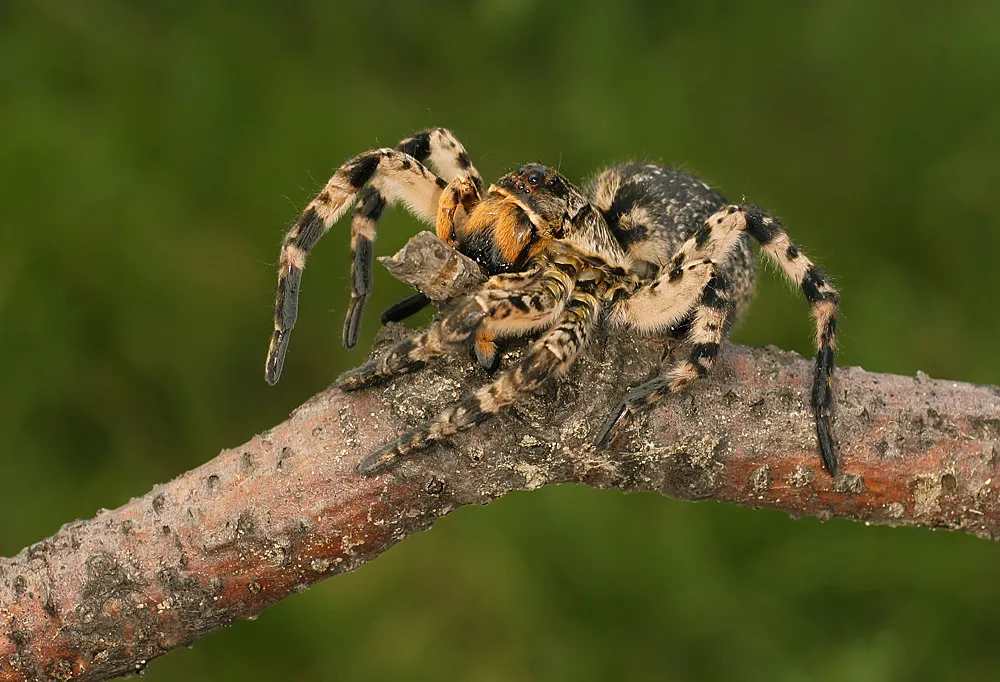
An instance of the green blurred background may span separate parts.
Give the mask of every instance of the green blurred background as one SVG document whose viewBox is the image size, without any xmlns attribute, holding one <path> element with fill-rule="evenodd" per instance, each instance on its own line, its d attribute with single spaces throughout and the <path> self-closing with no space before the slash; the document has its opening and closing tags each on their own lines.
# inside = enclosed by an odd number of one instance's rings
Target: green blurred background
<svg viewBox="0 0 1000 682">
<path fill-rule="evenodd" d="M 348 270 L 346 225 L 320 243 L 306 276 L 300 321 L 281 385 L 270 390 L 263 381 L 277 249 L 283 231 L 340 162 L 366 148 L 390 144 L 424 126 L 455 129 L 488 179 L 536 158 L 582 180 L 606 163 L 639 156 L 680 164 L 721 187 L 732 200 L 749 200 L 781 214 L 796 239 L 835 276 L 843 297 L 841 362 L 881 371 L 999 384 L 996 258 L 1000 247 L 997 193 L 1000 152 L 1000 9 L 988 0 L 940 3 L 853 0 L 734 2 L 354 2 L 1 2 L 0 7 L 0 322 L 0 358 L 0 555 L 12 555 L 69 520 L 114 507 L 274 424 L 365 354 L 339 346 Z M 351 575 L 338 577 L 151 665 L 149 680 L 843 680 L 998 679 L 1000 551 L 995 544 L 954 534 L 790 520 L 778 513 L 565 487 L 509 496 L 487 508 L 463 509 Z M 768 275 L 736 340 L 810 352 L 807 306 Z M 381 308 L 408 292 L 380 269 L 360 349 L 370 344 Z M 419 227 L 403 211 L 392 211 L 384 219 L 377 251 L 389 254 Z"/>
</svg>

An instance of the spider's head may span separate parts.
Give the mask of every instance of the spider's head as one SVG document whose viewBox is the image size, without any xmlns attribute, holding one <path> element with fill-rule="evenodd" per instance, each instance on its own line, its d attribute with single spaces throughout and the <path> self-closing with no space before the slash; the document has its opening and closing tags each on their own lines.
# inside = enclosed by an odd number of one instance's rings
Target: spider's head
<svg viewBox="0 0 1000 682">
<path fill-rule="evenodd" d="M 555 237 L 561 225 L 564 217 L 569 211 L 569 199 L 572 187 L 569 182 L 555 170 L 538 164 L 527 164 L 502 177 L 491 189 L 504 194 L 512 201 L 520 205 L 534 218 L 534 222 L 548 226 Z"/>
<path fill-rule="evenodd" d="M 496 184 L 491 185 L 485 197 L 473 210 L 467 222 L 457 230 L 455 235 L 460 251 L 475 260 L 490 274 L 521 270 L 530 259 L 541 251 L 550 240 L 562 238 L 564 220 L 575 212 L 571 210 L 573 194 L 579 194 L 556 170 L 530 163 L 504 176 Z"/>
</svg>

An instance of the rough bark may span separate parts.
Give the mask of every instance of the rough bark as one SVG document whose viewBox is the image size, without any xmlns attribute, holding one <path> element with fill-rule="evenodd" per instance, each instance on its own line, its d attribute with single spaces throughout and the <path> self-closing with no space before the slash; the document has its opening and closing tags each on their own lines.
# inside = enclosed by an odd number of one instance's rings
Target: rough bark
<svg viewBox="0 0 1000 682">
<path fill-rule="evenodd" d="M 354 472 L 360 457 L 450 402 L 484 376 L 462 357 L 365 392 L 346 394 L 331 388 L 308 400 L 283 423 L 117 509 L 65 525 L 57 534 L 0 563 L 0 680 L 102 680 L 141 670 L 150 660 L 259 610 L 319 580 L 356 568 L 461 505 L 486 504 L 508 492 L 567 482 L 632 491 L 645 490 L 687 500 L 712 499 L 821 517 L 844 517 L 871 523 L 947 528 L 993 539 L 1000 537 L 998 455 L 1000 451 L 1000 392 L 999 388 L 842 369 L 837 373 L 838 412 L 836 422 L 843 473 L 833 480 L 820 468 L 808 398 L 812 372 L 810 361 L 780 350 L 726 346 L 711 377 L 681 397 L 668 401 L 630 430 L 630 439 L 615 451 L 596 453 L 589 444 L 594 430 L 624 391 L 658 370 L 663 344 L 603 332 L 568 377 L 506 414 L 379 477 L 365 480 Z M 419 236 L 390 267 L 437 297 L 473 282 L 468 265 L 429 236 Z M 381 345 L 407 333 L 398 325 L 384 330 Z"/>
</svg>

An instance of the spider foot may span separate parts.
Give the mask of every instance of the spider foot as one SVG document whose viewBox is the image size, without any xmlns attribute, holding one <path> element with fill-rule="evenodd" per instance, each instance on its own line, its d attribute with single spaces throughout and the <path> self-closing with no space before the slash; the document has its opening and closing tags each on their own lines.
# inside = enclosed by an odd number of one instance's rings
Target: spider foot
<svg viewBox="0 0 1000 682">
<path fill-rule="evenodd" d="M 836 447 L 832 433 L 831 422 L 834 406 L 834 396 L 831 381 L 834 370 L 833 349 L 828 345 L 824 345 L 817 354 L 815 366 L 813 388 L 811 401 L 815 418 L 816 432 L 824 467 L 832 477 L 839 473 L 839 464 Z"/>
<path fill-rule="evenodd" d="M 360 366 L 345 372 L 338 377 L 335 382 L 338 387 L 345 391 L 352 391 L 361 389 L 374 383 L 381 378 L 381 373 L 379 370 L 379 363 L 371 360 Z"/>
<path fill-rule="evenodd" d="M 361 324 L 366 302 L 366 297 L 352 297 L 345 318 L 345 323 L 343 333 L 343 344 L 346 349 L 352 349 L 356 344 L 360 335 Z"/>
<path fill-rule="evenodd" d="M 291 329 L 276 329 L 273 333 L 266 362 L 265 375 L 266 382 L 272 386 L 276 384 L 281 375 L 290 337 Z"/>
<path fill-rule="evenodd" d="M 632 421 L 632 416 L 631 411 L 627 402 L 622 402 L 613 410 L 605 421 L 594 441 L 595 448 L 599 451 L 603 450 L 610 446 L 623 431 Z"/>
<path fill-rule="evenodd" d="M 595 446 L 598 450 L 602 450 L 609 446 L 625 429 L 632 421 L 635 415 L 643 411 L 662 397 L 668 389 L 669 380 L 663 377 L 657 377 L 640 385 L 629 392 L 618 406 L 614 409 L 606 420 L 595 440 Z"/>
<path fill-rule="evenodd" d="M 408 454 L 425 449 L 437 439 L 430 435 L 427 424 L 404 432 L 398 439 L 386 444 L 362 460 L 358 466 L 358 472 L 363 476 L 374 476 L 393 466 Z"/>
<path fill-rule="evenodd" d="M 822 460 L 824 467 L 832 477 L 836 477 L 839 472 L 839 463 L 836 448 L 833 440 L 831 428 L 828 418 L 821 418 L 816 420 L 816 427 L 817 437 L 820 447 Z"/>
<path fill-rule="evenodd" d="M 393 465 L 401 459 L 403 455 L 399 447 L 399 441 L 397 440 L 383 446 L 363 459 L 359 464 L 357 470 L 360 475 L 368 477 L 376 475 L 380 473 Z"/>
<path fill-rule="evenodd" d="M 410 373 L 423 368 L 426 364 L 426 360 L 414 358 L 415 344 L 414 339 L 406 339 L 392 348 L 384 355 L 376 359 L 371 359 L 361 366 L 343 373 L 335 382 L 338 387 L 345 391 L 351 391 L 360 389 L 397 375 Z"/>
</svg>

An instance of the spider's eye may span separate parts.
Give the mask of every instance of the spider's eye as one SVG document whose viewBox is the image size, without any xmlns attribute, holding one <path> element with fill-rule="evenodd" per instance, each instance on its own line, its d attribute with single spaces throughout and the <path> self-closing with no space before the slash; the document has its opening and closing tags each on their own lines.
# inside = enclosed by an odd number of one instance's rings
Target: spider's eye
<svg viewBox="0 0 1000 682">
<path fill-rule="evenodd" d="M 528 182 L 533 186 L 537 186 L 543 177 L 542 174 L 537 171 L 533 171 L 528 177 Z"/>
<path fill-rule="evenodd" d="M 548 180 L 547 185 L 554 190 L 558 190 L 562 188 L 562 183 L 557 176 L 554 176 Z"/>
</svg>

